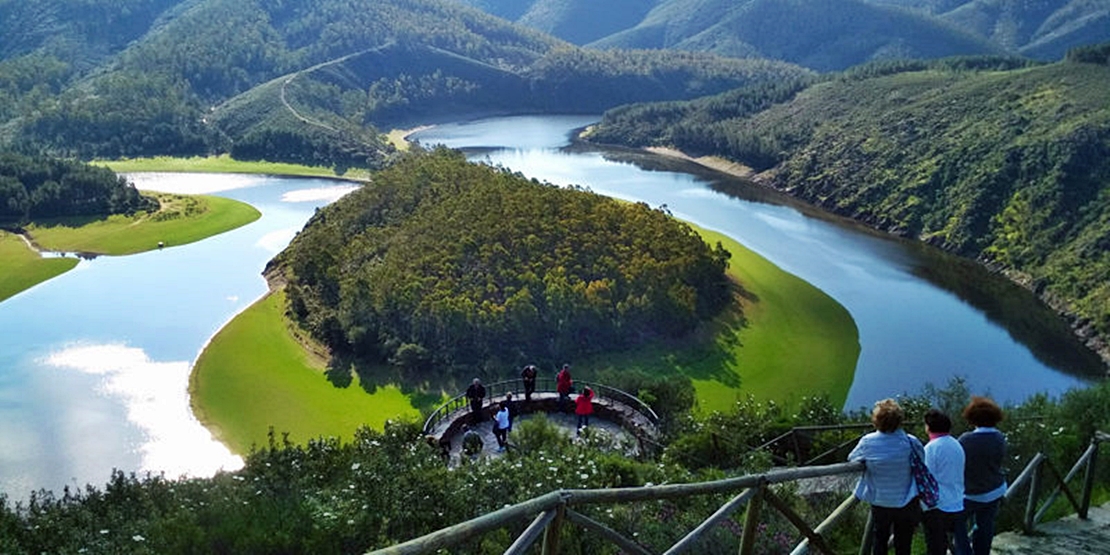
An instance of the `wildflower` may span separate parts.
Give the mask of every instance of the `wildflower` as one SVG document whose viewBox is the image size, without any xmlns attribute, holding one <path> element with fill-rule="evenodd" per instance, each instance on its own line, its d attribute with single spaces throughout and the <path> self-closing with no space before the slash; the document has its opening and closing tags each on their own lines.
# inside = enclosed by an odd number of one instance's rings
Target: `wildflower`
<svg viewBox="0 0 1110 555">
<path fill-rule="evenodd" d="M 109 533 L 109 530 L 107 529 L 103 529 L 99 530 L 99 532 L 101 535 L 105 535 Z"/>
<path fill-rule="evenodd" d="M 132 536 L 132 540 L 136 542 L 141 542 L 145 541 L 145 537 L 141 535 L 137 534 Z"/>
<path fill-rule="evenodd" d="M 353 471 L 357 471 L 360 467 L 361 466 L 360 463 L 356 462 L 352 464 L 351 469 Z"/>
</svg>

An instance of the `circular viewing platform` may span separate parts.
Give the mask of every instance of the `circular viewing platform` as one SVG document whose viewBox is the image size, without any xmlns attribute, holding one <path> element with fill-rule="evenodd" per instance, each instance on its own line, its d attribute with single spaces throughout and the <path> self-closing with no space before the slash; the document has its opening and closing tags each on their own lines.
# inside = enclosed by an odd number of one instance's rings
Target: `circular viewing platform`
<svg viewBox="0 0 1110 555">
<path fill-rule="evenodd" d="M 574 411 L 575 399 L 587 386 L 594 392 L 593 413 L 590 417 L 590 426 L 626 434 L 636 440 L 641 452 L 645 450 L 644 442 L 654 442 L 657 435 L 658 416 L 648 405 L 634 395 L 606 385 L 583 381 L 574 381 L 575 391 L 570 394 L 570 401 L 561 412 L 554 379 L 541 377 L 536 379 L 536 388 L 529 400 L 525 399 L 523 380 L 517 379 L 485 384 L 486 396 L 483 400 L 480 422 L 474 427 L 483 437 L 486 453 L 496 452 L 496 443 L 492 434 L 492 420 L 499 404 L 511 393 L 516 421 L 538 413 L 553 415 L 550 420 L 558 426 L 573 430 L 576 423 Z M 469 400 L 464 393 L 443 404 L 426 419 L 423 430 L 429 442 L 434 442 L 448 453 L 457 453 L 460 447 L 463 425 L 472 423 L 472 414 Z"/>
</svg>

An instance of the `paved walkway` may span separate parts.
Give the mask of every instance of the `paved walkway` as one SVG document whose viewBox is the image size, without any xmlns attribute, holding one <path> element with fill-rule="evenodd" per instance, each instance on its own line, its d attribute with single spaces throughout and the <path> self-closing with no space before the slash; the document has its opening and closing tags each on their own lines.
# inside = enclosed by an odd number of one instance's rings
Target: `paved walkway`
<svg viewBox="0 0 1110 555">
<path fill-rule="evenodd" d="M 1006 532 L 997 535 L 993 543 L 992 554 L 1000 555 L 1110 555 L 1110 504 L 1099 507 L 1093 507 L 1088 511 L 1089 520 L 1080 520 L 1073 515 L 1059 520 L 1040 524 L 1036 528 L 1037 535 L 1026 536 L 1016 532 Z"/>
</svg>

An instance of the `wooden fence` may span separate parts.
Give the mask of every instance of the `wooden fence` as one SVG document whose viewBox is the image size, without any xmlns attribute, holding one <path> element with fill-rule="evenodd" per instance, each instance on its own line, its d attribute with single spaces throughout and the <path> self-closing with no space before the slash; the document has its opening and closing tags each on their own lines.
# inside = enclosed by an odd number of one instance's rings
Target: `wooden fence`
<svg viewBox="0 0 1110 555">
<path fill-rule="evenodd" d="M 802 555 L 812 549 L 825 554 L 835 553 L 827 540 L 828 534 L 858 502 L 851 494 L 819 524 L 811 526 L 771 489 L 772 485 L 807 479 L 857 474 L 864 470 L 863 462 L 850 462 L 829 465 L 777 469 L 764 473 L 700 483 L 590 490 L 558 490 L 437 531 L 406 542 L 370 552 L 379 555 L 418 555 L 458 546 L 489 531 L 516 526 L 530 518 L 531 522 L 506 551 L 505 555 L 517 555 L 529 552 L 539 540 L 543 555 L 558 555 L 561 531 L 564 526 L 575 525 L 629 554 L 652 555 L 652 550 L 574 509 L 585 506 L 687 498 L 693 496 L 731 494 L 732 498 L 662 554 L 669 555 L 691 552 L 707 533 L 742 508 L 747 508 L 738 548 L 741 555 L 751 555 L 765 508 L 778 512 L 799 532 L 801 539 L 791 555 Z M 1026 533 L 1033 533 L 1037 524 L 1063 493 L 1080 518 L 1086 519 L 1097 470 L 1099 445 L 1110 438 L 1107 433 L 1097 432 L 1090 445 L 1066 475 L 1061 475 L 1042 453 L 1038 453 L 1013 482 L 1006 495 L 1004 505 L 1013 507 L 1025 493 L 1022 527 Z M 870 553 L 871 524 L 870 518 L 861 538 L 860 554 Z M 1082 488 L 1077 495 L 1069 484 L 1080 472 L 1084 473 Z M 1055 487 L 1045 498 L 1041 499 L 1046 477 Z"/>
</svg>

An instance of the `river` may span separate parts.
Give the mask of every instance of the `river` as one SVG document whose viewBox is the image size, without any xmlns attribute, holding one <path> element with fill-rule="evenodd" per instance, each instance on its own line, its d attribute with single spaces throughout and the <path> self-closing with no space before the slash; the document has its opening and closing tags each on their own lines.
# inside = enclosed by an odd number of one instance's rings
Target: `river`
<svg viewBox="0 0 1110 555">
<path fill-rule="evenodd" d="M 132 177 L 143 188 L 175 192 L 214 193 L 250 203 L 263 212 L 259 221 L 205 241 L 131 256 L 85 259 L 74 270 L 0 302 L 0 493 L 22 500 L 33 490 L 105 484 L 112 470 L 203 476 L 243 463 L 216 440 L 190 413 L 186 387 L 191 364 L 217 329 L 267 291 L 261 272 L 267 261 L 283 249 L 316 209 L 353 188 L 332 180 L 223 175 L 140 174 Z M 676 216 L 725 233 L 830 294 L 850 311 L 859 326 L 861 353 L 847 408 L 869 405 L 877 397 L 917 390 L 926 383 L 943 385 L 950 376 L 965 376 L 974 391 L 989 392 L 1003 401 L 1015 401 L 1037 392 L 1058 393 L 1083 384 L 1102 367 L 1082 353 L 1063 325 L 1027 293 L 954 258 L 874 234 L 743 182 L 658 158 L 567 145 L 571 130 L 596 120 L 592 117 L 515 117 L 439 126 L 414 136 L 424 143 L 466 147 L 472 157 L 554 183 L 583 185 L 603 194 L 665 206 Z"/>
</svg>

